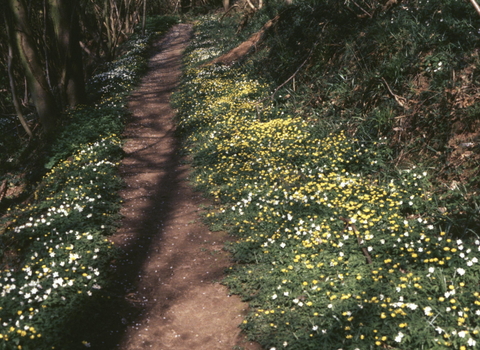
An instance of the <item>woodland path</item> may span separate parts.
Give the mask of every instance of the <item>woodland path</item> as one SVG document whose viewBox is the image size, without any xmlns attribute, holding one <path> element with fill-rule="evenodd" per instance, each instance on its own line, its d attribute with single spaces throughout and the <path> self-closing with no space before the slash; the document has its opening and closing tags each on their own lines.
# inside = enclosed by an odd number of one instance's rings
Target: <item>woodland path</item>
<svg viewBox="0 0 480 350">
<path fill-rule="evenodd" d="M 115 349 L 126 350 L 150 349 L 159 350 L 192 350 L 237 349 L 254 350 L 261 349 L 258 345 L 248 342 L 238 328 L 246 312 L 247 306 L 237 296 L 229 296 L 227 288 L 218 283 L 225 269 L 230 263 L 228 254 L 222 249 L 227 236 L 220 232 L 210 232 L 198 216 L 201 204 L 205 201 L 200 194 L 193 191 L 188 182 L 189 166 L 181 159 L 179 142 L 174 135 L 175 126 L 173 122 L 174 112 L 170 106 L 170 97 L 180 80 L 182 54 L 189 41 L 192 31 L 191 25 L 178 24 L 154 45 L 147 74 L 130 98 L 129 107 L 133 116 L 125 132 L 126 143 L 123 148 L 127 155 L 119 167 L 127 187 L 120 192 L 124 202 L 121 212 L 124 216 L 121 227 L 113 240 L 123 253 L 116 263 L 117 274 L 126 292 L 125 298 L 132 308 L 118 311 L 123 317 L 121 331 L 117 330 Z"/>
</svg>

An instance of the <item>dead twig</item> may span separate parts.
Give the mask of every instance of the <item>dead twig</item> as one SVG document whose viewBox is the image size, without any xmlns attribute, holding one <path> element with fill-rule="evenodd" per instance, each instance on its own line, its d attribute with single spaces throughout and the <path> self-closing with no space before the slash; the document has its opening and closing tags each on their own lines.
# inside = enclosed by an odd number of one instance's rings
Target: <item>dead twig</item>
<svg viewBox="0 0 480 350">
<path fill-rule="evenodd" d="M 246 0 L 246 1 L 251 8 L 252 10 L 256 11 L 257 10 L 253 4 L 252 4 L 250 0 Z"/>
<path fill-rule="evenodd" d="M 369 17 L 372 18 L 373 16 L 359 5 L 354 1 L 352 1 L 354 4 L 356 6 Z"/>
<path fill-rule="evenodd" d="M 0 203 L 5 196 L 7 191 L 7 179 L 5 179 L 0 186 Z"/>
<path fill-rule="evenodd" d="M 239 5 L 235 4 L 233 5 L 221 16 L 219 21 L 221 22 L 223 19 L 233 8 L 238 7 L 238 6 Z"/>
<path fill-rule="evenodd" d="M 471 4 L 472 4 L 479 15 L 480 15 L 480 7 L 476 1 L 474 0 L 470 0 Z"/>
<path fill-rule="evenodd" d="M 368 264 L 372 264 L 372 259 L 369 253 L 367 248 L 363 247 L 362 248 L 362 243 L 359 232 L 358 231 L 355 225 L 349 220 L 342 217 L 338 218 L 343 221 L 345 224 L 345 228 L 347 231 L 349 227 L 353 231 L 357 239 L 357 242 L 363 254 L 366 258 Z"/>
<path fill-rule="evenodd" d="M 274 100 L 273 99 L 276 93 L 291 80 L 294 79 L 303 66 L 307 63 L 311 56 L 314 50 L 318 43 L 318 40 L 311 49 L 307 57 L 300 65 L 293 74 L 292 76 L 291 76 L 284 82 L 277 87 L 270 97 L 270 99 Z M 266 98 L 261 101 L 268 99 Z"/>
<path fill-rule="evenodd" d="M 391 89 L 386 80 L 382 77 L 381 79 L 382 79 L 389 92 L 399 105 L 404 108 L 407 108 L 406 103 L 407 105 L 407 99 L 406 99 L 403 97 L 395 94 Z"/>
<path fill-rule="evenodd" d="M 307 57 L 300 65 L 293 74 L 293 75 L 289 77 L 289 78 L 277 87 L 274 91 L 271 96 L 266 97 L 256 102 L 255 105 L 257 110 L 257 114 L 259 117 L 260 113 L 260 110 L 259 105 L 265 101 L 269 99 L 273 100 L 277 92 L 290 81 L 295 78 L 298 73 L 305 64 L 307 63 L 311 56 L 314 50 L 318 43 L 318 40 L 317 40 L 307 56 Z"/>
</svg>

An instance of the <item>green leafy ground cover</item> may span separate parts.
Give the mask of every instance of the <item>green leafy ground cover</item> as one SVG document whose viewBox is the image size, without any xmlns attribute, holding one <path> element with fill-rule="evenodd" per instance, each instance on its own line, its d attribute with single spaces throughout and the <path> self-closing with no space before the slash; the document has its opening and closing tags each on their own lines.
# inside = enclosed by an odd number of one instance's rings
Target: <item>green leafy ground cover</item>
<svg viewBox="0 0 480 350">
<path fill-rule="evenodd" d="M 224 283 L 250 303 L 251 311 L 241 327 L 267 349 L 474 349 L 479 341 L 480 294 L 478 290 L 480 249 L 480 240 L 474 230 L 453 230 L 462 218 L 452 216 L 452 210 L 438 210 L 444 203 L 435 190 L 435 168 L 423 166 L 419 160 L 394 167 L 396 145 L 392 140 L 393 130 L 380 131 L 376 108 L 390 108 L 394 117 L 398 102 L 389 98 L 386 104 L 360 112 L 355 108 L 337 102 L 357 92 L 351 78 L 346 79 L 331 57 L 332 71 L 316 71 L 318 82 L 311 78 L 309 83 L 318 84 L 335 78 L 325 87 L 323 107 L 314 108 L 304 101 L 311 100 L 313 87 L 300 85 L 279 91 L 276 99 L 269 99 L 275 87 L 289 76 L 288 70 L 299 66 L 291 63 L 293 56 L 301 57 L 299 50 L 289 56 L 284 37 L 272 37 L 283 50 L 275 52 L 271 43 L 241 67 L 201 66 L 226 50 L 227 39 L 216 39 L 224 33 L 217 17 L 206 17 L 196 26 L 196 34 L 186 56 L 184 81 L 175 98 L 178 109 L 178 130 L 190 152 L 195 170 L 192 181 L 216 202 L 204 219 L 214 228 L 227 230 L 239 239 L 230 247 L 237 264 L 231 268 Z M 310 16 L 307 24 L 295 10 L 309 11 L 332 21 L 339 6 L 332 8 L 333 18 L 323 12 L 323 4 L 305 3 L 292 9 L 297 15 L 287 17 L 296 23 L 295 30 L 321 25 Z M 291 33 L 292 27 L 280 26 L 274 30 Z M 285 68 L 278 69 L 281 56 L 285 58 Z M 396 64 L 395 69 L 410 69 L 406 64 Z M 330 50 L 318 43 L 314 50 Z M 342 66 L 349 68 L 350 61 L 344 59 Z M 386 92 L 377 100 L 386 102 Z"/>
<path fill-rule="evenodd" d="M 478 75 L 479 59 L 478 51 L 480 18 L 468 2 L 452 0 L 431 1 L 409 0 L 389 6 L 387 1 L 362 0 L 342 2 L 334 1 L 306 1 L 277 11 L 283 14 L 280 21 L 257 56 L 251 62 L 256 74 L 264 77 L 278 86 L 291 76 L 304 64 L 295 76 L 295 80 L 286 85 L 279 103 L 290 106 L 292 110 L 313 121 L 322 129 L 343 128 L 362 140 L 369 141 L 386 136 L 388 168 L 407 169 L 418 164 L 436 174 L 432 179 L 433 188 L 452 218 L 452 230 L 463 236 L 469 229 L 478 230 L 480 219 L 480 134 Z M 265 16 L 271 9 L 257 16 Z"/>
<path fill-rule="evenodd" d="M 0 349 L 77 349 L 91 346 L 84 331 L 85 326 L 91 330 L 92 315 L 106 305 L 105 299 L 110 295 L 110 264 L 115 255 L 115 250 L 107 239 L 108 235 L 114 232 L 119 222 L 120 199 L 117 193 L 122 184 L 117 170 L 122 154 L 120 134 L 127 119 L 126 98 L 145 69 L 149 40 L 176 22 L 175 18 L 159 17 L 149 22 L 150 33 L 144 37 L 134 35 L 123 47 L 122 55 L 90 79 L 89 91 L 98 97 L 95 105 L 79 107 L 69 112 L 55 142 L 50 145 L 45 166 L 48 170 L 28 202 L 8 209 L 2 223 L 4 231 L 0 238 L 0 246 L 2 255 L 0 277 Z M 100 329 L 103 325 L 97 324 L 92 327 Z"/>
</svg>

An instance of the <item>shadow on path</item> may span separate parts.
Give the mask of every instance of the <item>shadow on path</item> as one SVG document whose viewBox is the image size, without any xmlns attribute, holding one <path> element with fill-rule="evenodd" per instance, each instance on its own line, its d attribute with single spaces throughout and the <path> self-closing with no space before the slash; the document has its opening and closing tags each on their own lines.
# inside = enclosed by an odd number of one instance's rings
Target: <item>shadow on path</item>
<svg viewBox="0 0 480 350">
<path fill-rule="evenodd" d="M 181 72 L 181 55 L 191 35 L 190 25 L 181 24 L 174 27 L 156 46 L 149 64 L 149 72 L 131 98 L 129 107 L 132 113 L 132 119 L 125 133 L 126 141 L 124 148 L 126 155 L 120 169 L 127 186 L 120 192 L 124 202 L 121 210 L 123 217 L 122 226 L 112 240 L 122 252 L 112 267 L 115 271 L 115 288 L 106 295 L 105 304 L 99 307 L 97 320 L 105 320 L 103 326 L 111 330 L 99 340 L 92 340 L 91 348 L 104 350 L 113 349 L 129 350 L 138 349 L 193 349 L 197 350 L 230 349 L 237 345 L 247 349 L 260 349 L 257 345 L 246 342 L 238 327 L 246 312 L 246 306 L 236 297 L 229 297 L 227 289 L 216 282 L 222 278 L 224 270 L 230 263 L 228 255 L 221 249 L 227 237 L 222 233 L 211 232 L 200 222 L 197 211 L 203 199 L 187 185 L 188 167 L 181 161 L 179 141 L 174 137 L 173 112 L 169 103 L 171 94 L 177 85 Z"/>
</svg>

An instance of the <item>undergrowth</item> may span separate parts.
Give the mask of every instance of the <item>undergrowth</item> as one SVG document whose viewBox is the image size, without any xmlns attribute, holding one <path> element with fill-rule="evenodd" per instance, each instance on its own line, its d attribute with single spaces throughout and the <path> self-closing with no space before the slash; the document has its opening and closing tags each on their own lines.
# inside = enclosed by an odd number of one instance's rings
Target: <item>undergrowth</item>
<svg viewBox="0 0 480 350">
<path fill-rule="evenodd" d="M 78 349 L 87 347 L 102 348 L 100 343 L 90 343 L 95 335 L 95 341 L 100 342 L 97 334 L 104 325 L 99 317 L 102 309 L 107 310 L 110 304 L 112 270 L 110 265 L 117 252 L 108 239 L 109 234 L 115 231 L 119 223 L 120 198 L 118 192 L 122 184 L 118 171 L 118 163 L 123 155 L 120 135 L 127 120 L 126 98 L 137 82 L 145 68 L 150 38 L 177 22 L 176 18 L 160 17 L 149 21 L 149 29 L 156 29 L 145 36 L 133 35 L 122 49 L 123 55 L 107 65 L 89 80 L 89 92 L 97 98 L 94 105 L 80 106 L 67 113 L 54 141 L 44 151 L 46 172 L 26 201 L 6 209 L 0 223 L 0 320 L 0 349 Z M 108 330 L 104 329 L 101 338 L 106 338 Z"/>
<path fill-rule="evenodd" d="M 282 14 L 274 33 L 268 37 L 258 58 L 254 56 L 250 62 L 255 74 L 266 77 L 277 87 L 294 75 L 283 91 L 281 104 L 317 123 L 319 128 L 328 129 L 340 128 L 366 142 L 386 136 L 390 152 L 390 168 L 407 169 L 419 164 L 435 173 L 434 189 L 454 219 L 451 223 L 453 230 L 462 235 L 471 230 L 477 230 L 480 222 L 479 206 L 480 202 L 480 145 L 478 103 L 478 52 L 480 19 L 469 3 L 451 0 L 431 1 L 411 0 L 388 6 L 388 2 L 364 1 L 341 4 L 335 1 L 306 2 L 276 10 Z"/>
<path fill-rule="evenodd" d="M 411 40 L 409 30 L 420 30 L 420 15 L 435 19 L 439 10 L 454 9 L 445 17 L 465 15 L 463 3 L 442 0 L 428 16 L 434 6 L 411 1 L 385 10 L 380 5 L 368 7 L 372 18 L 367 20 L 347 6 L 325 0 L 320 3 L 306 2 L 279 10 L 286 13 L 261 51 L 239 66 L 228 67 L 203 65 L 225 50 L 215 44 L 221 32 L 217 17 L 206 17 L 198 23 L 195 36 L 186 55 L 184 81 L 174 100 L 178 109 L 178 131 L 190 153 L 195 170 L 192 181 L 215 202 L 204 218 L 213 228 L 226 230 L 238 238 L 229 247 L 237 263 L 229 270 L 225 283 L 251 305 L 251 309 L 242 326 L 249 336 L 267 349 L 418 349 L 475 348 L 479 339 L 480 295 L 478 291 L 480 242 L 474 229 L 479 210 L 441 195 L 462 196 L 460 192 L 443 191 L 435 161 L 416 149 L 415 137 L 424 133 L 439 135 L 429 128 L 443 126 L 436 119 L 430 124 L 407 129 L 415 135 L 400 134 L 399 123 L 414 117 L 405 106 L 426 93 L 434 111 L 443 109 L 441 93 L 430 91 L 444 83 L 436 75 L 454 64 L 429 36 L 424 43 L 399 43 Z M 430 66 L 429 88 L 405 97 L 411 70 L 425 75 Z M 412 67 L 408 61 L 425 50 L 409 47 L 428 44 L 430 61 L 420 59 L 418 67 Z M 305 69 L 274 95 L 276 87 L 291 76 L 303 61 Z M 466 52 L 478 41 L 465 35 L 457 44 Z M 477 216 L 466 226 L 457 211 L 468 211 Z M 358 59 L 360 42 L 376 52 Z M 475 19 L 470 16 L 462 19 L 463 28 Z M 411 27 L 394 23 L 403 16 Z M 430 24 L 434 33 L 441 25 Z M 426 134 L 420 142 L 430 144 Z M 379 30 L 388 23 L 387 30 Z M 398 40 L 388 43 L 395 36 Z"/>
</svg>

